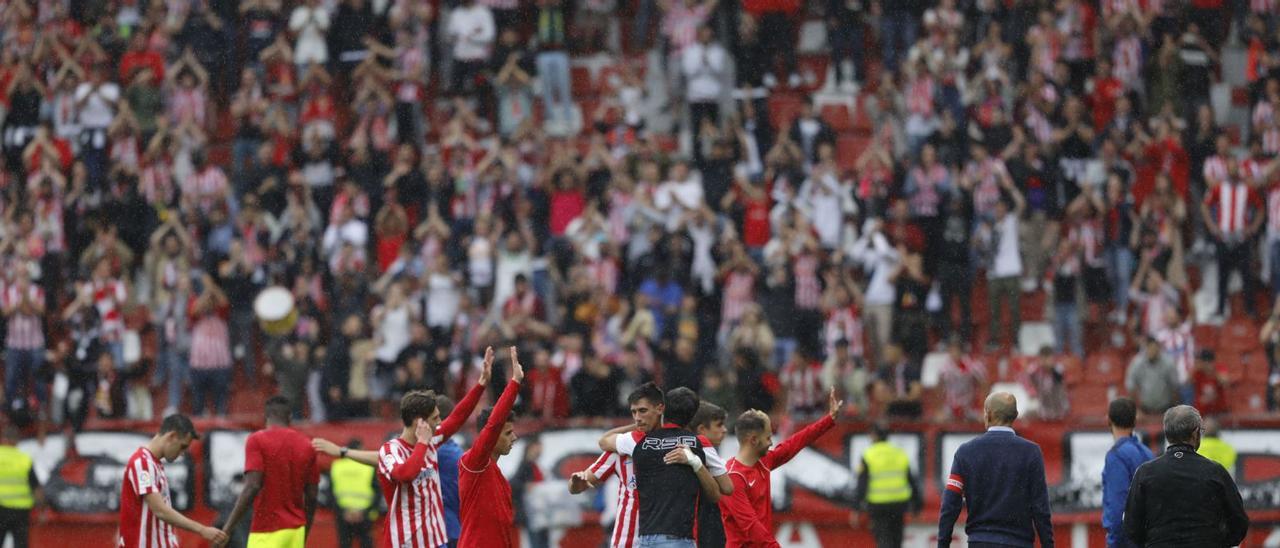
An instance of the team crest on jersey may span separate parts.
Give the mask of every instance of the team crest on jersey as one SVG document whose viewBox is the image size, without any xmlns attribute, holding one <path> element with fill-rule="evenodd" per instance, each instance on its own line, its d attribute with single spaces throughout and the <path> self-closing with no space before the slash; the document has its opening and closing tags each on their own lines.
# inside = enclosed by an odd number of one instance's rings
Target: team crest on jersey
<svg viewBox="0 0 1280 548">
<path fill-rule="evenodd" d="M 429 467 L 425 467 L 414 480 L 414 484 L 417 485 L 427 481 L 431 478 L 435 477 L 436 473 L 434 469 Z"/>
<path fill-rule="evenodd" d="M 395 466 L 395 459 L 393 455 L 387 454 L 383 454 L 382 459 L 383 465 L 388 469 L 393 469 Z"/>
<path fill-rule="evenodd" d="M 138 481 L 141 489 L 145 489 L 151 487 L 153 484 L 153 477 L 149 472 L 145 471 L 140 471 L 138 477 Z"/>
</svg>

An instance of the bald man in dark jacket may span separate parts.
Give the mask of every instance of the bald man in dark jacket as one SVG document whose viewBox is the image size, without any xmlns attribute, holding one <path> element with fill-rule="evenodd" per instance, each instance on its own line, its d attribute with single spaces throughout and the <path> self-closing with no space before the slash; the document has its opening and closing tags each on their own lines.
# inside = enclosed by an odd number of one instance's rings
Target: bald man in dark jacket
<svg viewBox="0 0 1280 548">
<path fill-rule="evenodd" d="M 1197 410 L 1191 406 L 1181 405 L 1169 409 L 1164 416 L 1164 429 L 1169 445 L 1164 454 L 1138 468 L 1132 480 L 1123 520 L 1124 528 L 1129 538 L 1137 545 L 1156 548 L 1212 548 L 1237 546 L 1245 539 L 1249 524 L 1240 494 L 1232 478 L 1222 466 L 1197 454 L 1201 435 L 1201 418 Z"/>
</svg>

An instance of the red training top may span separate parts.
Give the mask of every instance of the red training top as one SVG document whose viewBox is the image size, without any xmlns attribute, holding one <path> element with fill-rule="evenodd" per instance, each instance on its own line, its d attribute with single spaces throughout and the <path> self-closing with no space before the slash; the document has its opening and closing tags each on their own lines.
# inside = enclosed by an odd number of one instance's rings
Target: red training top
<svg viewBox="0 0 1280 548">
<path fill-rule="evenodd" d="M 318 484 L 319 478 L 316 453 L 311 446 L 310 438 L 289 427 L 270 427 L 249 435 L 245 447 L 245 472 L 261 472 L 263 476 L 262 489 L 255 501 L 251 532 L 270 532 L 306 526 L 304 495 L 306 486 Z"/>
<path fill-rule="evenodd" d="M 719 504 L 722 515 L 727 547 L 779 547 L 772 531 L 772 509 L 770 501 L 771 484 L 770 475 L 772 470 L 790 461 L 798 452 L 835 426 L 833 419 L 829 415 L 797 432 L 767 453 L 753 466 L 748 467 L 734 458 L 728 461 L 727 468 L 734 487 L 733 493 L 720 499 Z"/>
<path fill-rule="evenodd" d="M 510 486 L 491 454 L 508 419 L 515 400 L 520 390 L 520 383 L 512 380 L 507 385 L 472 447 L 463 456 L 459 464 L 460 508 L 461 532 L 457 545 L 461 548 L 492 548 L 517 546 L 517 540 L 513 534 L 514 516 Z"/>
</svg>

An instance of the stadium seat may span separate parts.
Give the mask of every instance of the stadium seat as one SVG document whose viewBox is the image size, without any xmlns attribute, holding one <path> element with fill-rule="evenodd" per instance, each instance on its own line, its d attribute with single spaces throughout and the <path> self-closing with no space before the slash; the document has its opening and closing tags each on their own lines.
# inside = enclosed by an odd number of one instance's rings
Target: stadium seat
<svg viewBox="0 0 1280 548">
<path fill-rule="evenodd" d="M 854 130 L 854 124 L 853 118 L 846 106 L 842 104 L 826 104 L 822 106 L 822 117 L 831 127 L 833 131 L 840 133 Z"/>
<path fill-rule="evenodd" d="M 1101 386 L 1122 384 L 1127 362 L 1121 356 L 1109 351 L 1101 351 L 1088 356 L 1084 373 L 1084 378 L 1087 383 Z"/>
<path fill-rule="evenodd" d="M 1212 350 L 1218 347 L 1221 329 L 1219 326 L 1208 324 L 1198 324 L 1193 329 L 1193 335 L 1197 348 L 1208 349 Z"/>
<path fill-rule="evenodd" d="M 1051 325 L 1045 322 L 1026 321 L 1025 315 L 1019 331 L 1018 349 L 1022 354 L 1030 356 L 1038 355 L 1041 348 L 1046 347 L 1055 348 L 1055 334 Z"/>
<path fill-rule="evenodd" d="M 597 91 L 589 68 L 584 66 L 575 66 L 570 68 L 571 82 L 571 93 L 574 98 L 581 98 L 592 97 L 596 95 Z"/>
<path fill-rule="evenodd" d="M 769 119 L 774 128 L 780 131 L 788 131 L 793 120 L 797 117 L 803 106 L 804 100 L 799 94 L 795 93 L 778 92 L 773 94 L 769 99 Z"/>
<path fill-rule="evenodd" d="M 1239 355 L 1243 366 L 1245 382 L 1266 383 L 1269 376 L 1269 364 L 1264 352 L 1259 350 L 1257 350 Z"/>
<path fill-rule="evenodd" d="M 949 362 L 949 355 L 945 352 L 930 352 L 924 358 L 921 370 L 921 384 L 926 388 L 932 388 L 938 386 L 940 379 L 940 375 L 942 368 Z"/>
<path fill-rule="evenodd" d="M 1253 320 L 1242 317 L 1234 317 L 1225 323 L 1221 329 L 1220 346 L 1234 350 L 1241 353 L 1261 348 L 1259 337 L 1259 327 Z"/>
<path fill-rule="evenodd" d="M 1083 384 L 1069 388 L 1069 398 L 1072 415 L 1079 417 L 1104 416 L 1109 406 L 1111 386 L 1088 384 Z"/>
<path fill-rule="evenodd" d="M 871 139 L 860 134 L 850 132 L 840 133 L 837 139 L 836 149 L 837 161 L 842 170 L 851 170 L 855 167 L 857 160 L 870 143 Z"/>
<path fill-rule="evenodd" d="M 1228 399 L 1232 412 L 1238 414 L 1260 414 L 1266 412 L 1266 384 L 1253 382 L 1237 382 L 1227 387 Z"/>
</svg>

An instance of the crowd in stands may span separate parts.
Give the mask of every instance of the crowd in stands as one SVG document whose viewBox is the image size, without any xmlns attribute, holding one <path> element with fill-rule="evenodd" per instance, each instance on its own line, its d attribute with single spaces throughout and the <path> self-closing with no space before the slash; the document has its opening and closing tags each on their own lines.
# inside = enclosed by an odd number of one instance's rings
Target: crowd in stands
<svg viewBox="0 0 1280 548">
<path fill-rule="evenodd" d="M 240 389 L 278 390 L 316 422 L 380 414 L 399 393 L 424 387 L 451 394 L 478 374 L 479 350 L 514 342 L 532 357 L 519 412 L 544 419 L 625 416 L 625 394 L 650 379 L 691 387 L 729 411 L 758 407 L 798 416 L 821 414 L 827 387 L 836 387 L 856 415 L 972 421 L 991 382 L 1016 382 L 1034 398 L 1045 421 L 1072 414 L 1078 381 L 1129 393 L 1151 414 L 1185 400 L 1213 413 L 1244 412 L 1227 394 L 1247 377 L 1271 388 L 1280 319 L 1267 303 L 1280 271 L 1280 5 L 1274 0 L 430 0 L 16 0 L 0 12 L 0 253 L 5 342 L 4 402 L 9 414 L 80 427 L 89 419 L 227 413 Z M 261 331 L 252 304 L 269 286 L 285 286 L 295 298 L 296 322 L 280 337 Z M 1233 325 L 1263 354 L 1209 352 Z M 1034 324 L 1049 324 L 1052 334 L 1027 351 Z M 1132 364 L 1099 364 L 1102 353 Z"/>
</svg>

